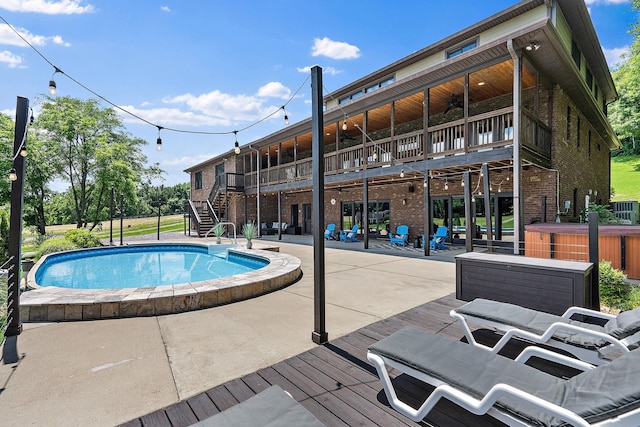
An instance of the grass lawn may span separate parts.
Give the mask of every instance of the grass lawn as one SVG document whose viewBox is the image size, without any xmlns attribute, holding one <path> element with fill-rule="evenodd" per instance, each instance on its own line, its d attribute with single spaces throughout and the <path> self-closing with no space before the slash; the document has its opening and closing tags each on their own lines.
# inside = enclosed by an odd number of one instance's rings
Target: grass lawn
<svg viewBox="0 0 640 427">
<path fill-rule="evenodd" d="M 612 157 L 611 162 L 611 187 L 613 188 L 612 201 L 640 201 L 640 156 L 622 156 L 618 157 Z"/>
</svg>

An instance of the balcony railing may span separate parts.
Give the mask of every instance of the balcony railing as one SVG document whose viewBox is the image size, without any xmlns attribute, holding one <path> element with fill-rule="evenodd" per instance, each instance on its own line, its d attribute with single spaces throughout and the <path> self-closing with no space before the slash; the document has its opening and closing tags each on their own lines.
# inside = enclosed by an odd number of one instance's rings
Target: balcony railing
<svg viewBox="0 0 640 427">
<path fill-rule="evenodd" d="M 430 127 L 427 133 L 428 149 L 425 151 L 424 131 L 420 130 L 377 140 L 335 151 L 324 155 L 324 175 L 331 175 L 390 165 L 393 161 L 408 162 L 478 151 L 512 144 L 514 136 L 513 109 L 509 107 L 503 109 L 444 124 Z M 521 143 L 549 159 L 551 150 L 550 129 L 528 111 L 522 115 L 522 126 Z M 312 178 L 312 158 L 306 158 L 298 161 L 277 166 L 261 171 L 261 184 L 272 184 Z M 256 187 L 256 172 L 246 174 L 245 185 L 249 187 Z"/>
</svg>

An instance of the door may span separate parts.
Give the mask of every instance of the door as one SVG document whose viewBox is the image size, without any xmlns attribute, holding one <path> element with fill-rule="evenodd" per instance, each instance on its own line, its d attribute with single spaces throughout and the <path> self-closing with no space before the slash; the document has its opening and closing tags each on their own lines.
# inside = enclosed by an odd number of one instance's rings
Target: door
<svg viewBox="0 0 640 427">
<path fill-rule="evenodd" d="M 311 204 L 303 204 L 303 222 L 304 234 L 311 234 L 312 232 L 312 219 Z"/>
<path fill-rule="evenodd" d="M 293 227 L 299 226 L 299 219 L 298 204 L 292 204 L 290 208 L 290 213 L 291 217 L 290 218 L 290 222 L 291 226 L 295 226 Z"/>
</svg>

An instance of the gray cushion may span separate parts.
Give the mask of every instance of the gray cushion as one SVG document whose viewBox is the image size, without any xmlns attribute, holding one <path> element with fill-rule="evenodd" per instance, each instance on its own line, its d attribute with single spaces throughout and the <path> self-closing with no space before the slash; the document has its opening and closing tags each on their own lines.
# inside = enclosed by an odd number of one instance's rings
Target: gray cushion
<svg viewBox="0 0 640 427">
<path fill-rule="evenodd" d="M 267 389 L 248 399 L 224 411 L 203 420 L 193 425 L 200 427 L 243 427 L 247 426 L 284 427 L 294 426 L 307 427 L 320 427 L 324 426 L 314 416 L 277 386 L 272 386 Z"/>
<path fill-rule="evenodd" d="M 599 332 L 605 332 L 603 326 L 568 319 L 555 315 L 522 307 L 517 305 L 478 298 L 456 309 L 457 314 L 468 315 L 511 326 L 526 331 L 541 335 L 554 323 L 560 322 L 574 325 Z M 578 333 L 565 331 L 560 331 L 553 335 L 554 339 L 573 345 L 593 350 L 609 344 L 604 340 Z"/>
<path fill-rule="evenodd" d="M 605 332 L 618 339 L 623 339 L 634 334 L 640 330 L 640 307 L 620 313 L 616 318 L 611 320 L 604 325 Z"/>
<path fill-rule="evenodd" d="M 370 351 L 407 365 L 464 391 L 477 398 L 481 398 L 497 383 L 508 384 L 523 391 L 570 410 L 581 416 L 591 423 L 610 418 L 640 406 L 640 384 L 636 370 L 640 363 L 640 350 L 628 353 L 607 364 L 580 374 L 567 381 L 506 358 L 476 347 L 442 337 L 414 327 L 406 327 L 369 347 Z M 550 426 L 563 426 L 563 422 L 528 405 L 518 403 L 508 398 L 497 401 L 497 406 L 515 416 L 526 420 L 533 425 Z"/>
</svg>

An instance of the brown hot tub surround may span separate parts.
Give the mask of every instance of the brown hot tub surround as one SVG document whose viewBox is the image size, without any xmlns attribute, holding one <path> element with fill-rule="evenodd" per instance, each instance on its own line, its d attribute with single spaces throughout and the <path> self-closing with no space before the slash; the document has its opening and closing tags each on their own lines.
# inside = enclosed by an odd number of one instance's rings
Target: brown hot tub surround
<svg viewBox="0 0 640 427">
<path fill-rule="evenodd" d="M 589 261 L 588 234 L 588 224 L 555 224 L 533 224 L 525 226 L 525 256 L 540 258 L 550 258 L 564 260 Z M 598 245 L 599 261 L 605 260 L 610 262 L 614 268 L 621 270 L 631 279 L 640 279 L 640 225 L 615 225 L 598 225 Z"/>
</svg>

